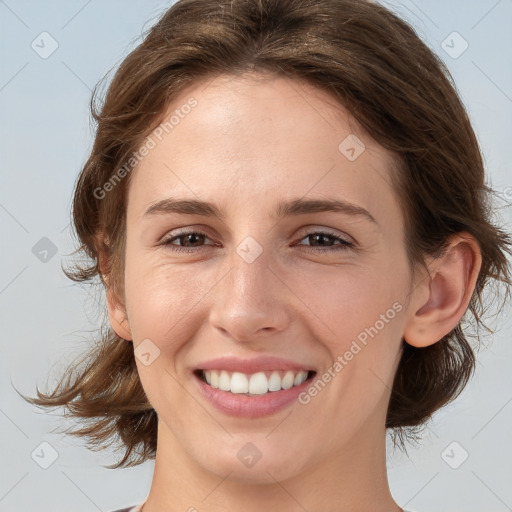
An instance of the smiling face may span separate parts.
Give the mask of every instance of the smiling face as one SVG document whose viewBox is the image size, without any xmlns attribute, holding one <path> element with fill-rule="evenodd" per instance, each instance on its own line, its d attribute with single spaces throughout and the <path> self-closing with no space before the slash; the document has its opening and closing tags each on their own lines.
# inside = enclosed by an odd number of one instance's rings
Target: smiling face
<svg viewBox="0 0 512 512">
<path fill-rule="evenodd" d="M 408 313 L 408 299 L 412 286 L 405 246 L 402 214 L 389 176 L 395 166 L 392 156 L 367 135 L 329 95 L 304 84 L 280 78 L 257 80 L 249 77 L 219 77 L 189 89 L 174 101 L 165 120 L 178 108 L 173 129 L 155 131 L 151 137 L 156 144 L 132 173 L 128 197 L 125 273 L 126 322 L 123 309 L 109 304 L 110 319 L 118 334 L 138 346 L 159 348 L 160 354 L 148 365 L 136 358 L 143 388 L 159 417 L 159 453 L 190 471 L 206 470 L 221 478 L 256 483 L 287 479 L 321 466 L 334 468 L 342 456 L 362 465 L 382 443 L 387 406 Z M 216 406 L 218 395 L 234 397 L 229 391 L 219 391 L 211 401 L 202 393 L 206 384 L 194 374 L 210 360 L 227 356 L 249 360 L 262 356 L 275 356 L 306 370 L 316 370 L 315 376 L 301 386 L 302 394 L 275 410 L 264 405 L 265 414 L 234 415 Z M 262 457 L 251 467 L 242 462 L 247 450 Z M 193 109 L 180 108 L 192 97 L 198 102 Z M 205 204 L 175 203 L 179 200 L 197 201 Z M 364 149 L 351 137 L 351 133 L 364 143 Z M 273 362 L 264 368 L 270 376 Z"/>
</svg>

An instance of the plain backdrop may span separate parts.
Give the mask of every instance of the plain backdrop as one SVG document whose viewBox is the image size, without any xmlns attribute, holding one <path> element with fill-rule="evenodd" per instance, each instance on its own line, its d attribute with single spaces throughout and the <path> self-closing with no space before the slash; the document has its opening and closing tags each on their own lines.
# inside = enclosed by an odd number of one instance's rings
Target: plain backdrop
<svg viewBox="0 0 512 512">
<path fill-rule="evenodd" d="M 36 385 L 45 390 L 49 372 L 56 373 L 86 348 L 101 320 L 104 305 L 98 292 L 68 280 L 61 271 L 75 247 L 69 225 L 73 184 L 91 148 L 93 134 L 90 126 L 88 107 L 92 86 L 139 42 L 142 30 L 149 27 L 172 2 L 157 0 L 63 1 L 0 0 L 0 130 L 0 317 L 1 333 L 0 384 L 0 512 L 78 512 L 107 511 L 144 501 L 149 491 L 154 463 L 115 471 L 101 467 L 120 459 L 114 451 L 91 452 L 77 439 L 51 431 L 64 425 L 58 410 L 45 412 L 30 406 L 19 397 L 13 387 L 34 397 Z M 389 479 L 392 492 L 399 505 L 420 512 L 504 512 L 512 510 L 512 371 L 511 321 L 503 318 L 498 331 L 479 352 L 476 375 L 456 402 L 434 415 L 419 446 L 409 446 L 408 456 L 389 450 Z M 485 157 L 490 183 L 500 194 L 503 206 L 512 202 L 512 2 L 508 0 L 406 1 L 385 4 L 413 24 L 421 38 L 447 63 L 472 120 Z M 510 227 L 510 208 L 500 211 Z"/>
</svg>

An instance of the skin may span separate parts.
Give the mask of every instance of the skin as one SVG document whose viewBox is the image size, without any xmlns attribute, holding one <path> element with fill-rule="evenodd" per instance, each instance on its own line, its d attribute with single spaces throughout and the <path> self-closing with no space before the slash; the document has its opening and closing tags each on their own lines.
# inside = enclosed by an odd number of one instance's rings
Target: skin
<svg viewBox="0 0 512 512">
<path fill-rule="evenodd" d="M 279 510 L 288 512 L 319 511 L 386 512 L 401 510 L 390 494 L 386 473 L 385 420 L 393 378 L 399 361 L 402 337 L 415 346 L 432 345 L 456 326 L 467 307 L 481 263 L 477 242 L 465 232 L 453 237 L 445 257 L 428 261 L 428 271 L 411 272 L 405 251 L 403 218 L 397 196 L 390 183 L 394 157 L 379 145 L 326 93 L 296 80 L 248 75 L 233 77 L 221 76 L 196 84 L 173 101 L 169 114 L 193 96 L 199 103 L 149 152 L 132 173 L 128 197 L 124 298 L 107 291 L 109 318 L 118 335 L 137 346 L 147 338 L 159 348 L 161 354 L 148 366 L 136 361 L 143 388 L 159 417 L 158 444 L 153 481 L 144 512 L 198 510 L 202 512 Z M 297 402 L 270 417 L 253 419 L 233 418 L 216 410 L 198 394 L 191 372 L 199 361 L 221 356 L 252 357 L 271 354 L 315 367 L 321 377 L 366 327 L 373 326 L 396 302 L 402 308 L 307 405 Z M 273 213 L 277 201 L 300 198 L 340 199 L 366 209 L 376 221 L 337 212 L 320 212 L 277 218 Z M 169 196 L 215 202 L 225 218 L 170 213 L 143 217 L 149 206 Z M 348 160 L 337 147 L 349 134 L 355 134 L 367 147 L 355 161 Z M 250 235 L 263 250 L 251 264 L 241 258 L 235 249 Z M 236 454 L 249 441 L 263 454 L 255 465 L 246 468 Z M 204 231 L 208 237 L 174 239 L 172 246 L 161 243 L 184 228 Z M 341 247 L 332 237 L 320 241 L 307 235 L 324 231 L 356 243 L 354 248 Z M 172 252 L 172 248 L 186 245 L 195 253 Z"/>
</svg>

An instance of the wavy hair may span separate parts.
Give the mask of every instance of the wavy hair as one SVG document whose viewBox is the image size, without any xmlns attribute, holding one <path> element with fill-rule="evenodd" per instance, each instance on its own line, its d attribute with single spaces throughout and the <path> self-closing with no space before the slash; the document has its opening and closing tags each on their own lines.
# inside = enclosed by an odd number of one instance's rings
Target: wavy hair
<svg viewBox="0 0 512 512">
<path fill-rule="evenodd" d="M 405 219 L 406 247 L 410 265 L 424 264 L 425 257 L 440 254 L 449 236 L 466 230 L 477 239 L 482 255 L 482 265 L 468 309 L 458 326 L 435 344 L 418 349 L 402 341 L 402 354 L 394 381 L 385 424 L 399 440 L 412 439 L 433 413 L 460 394 L 475 368 L 475 350 L 468 341 L 470 323 L 480 332 L 484 313 L 499 295 L 502 284 L 509 297 L 511 238 L 493 220 L 493 190 L 486 185 L 483 160 L 477 139 L 451 76 L 443 61 L 429 49 L 410 25 L 382 5 L 366 0 L 177 0 L 143 35 L 142 41 L 120 64 L 103 98 L 99 99 L 99 82 L 94 89 L 90 106 L 96 129 L 93 148 L 75 183 L 72 213 L 73 226 L 80 244 L 76 251 L 87 258 L 88 265 L 75 264 L 63 272 L 76 282 L 98 282 L 124 297 L 123 277 L 126 225 L 126 200 L 130 179 L 129 172 L 102 198 L 98 192 L 114 177 L 163 118 L 169 104 L 185 89 L 209 77 L 257 71 L 302 81 L 328 92 L 341 106 L 345 107 L 373 138 L 396 157 L 399 164 L 391 176 Z M 125 451 L 122 461 L 108 468 L 133 466 L 155 457 L 158 418 L 142 387 L 135 363 L 133 347 L 109 327 L 100 329 L 93 348 L 66 369 L 55 389 L 47 395 L 37 390 L 38 398 L 24 398 L 31 403 L 46 407 L 65 406 L 74 418 L 87 420 L 88 425 L 70 433 L 88 440 L 91 449 L 100 449 L 116 439 Z"/>
</svg>

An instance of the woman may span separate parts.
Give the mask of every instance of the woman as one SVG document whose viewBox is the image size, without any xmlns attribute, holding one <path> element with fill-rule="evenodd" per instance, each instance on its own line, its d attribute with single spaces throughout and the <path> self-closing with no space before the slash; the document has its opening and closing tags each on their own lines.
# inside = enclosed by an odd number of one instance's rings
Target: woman
<svg viewBox="0 0 512 512">
<path fill-rule="evenodd" d="M 70 367 L 54 392 L 30 401 L 43 406 L 65 405 L 78 418 L 90 418 L 90 427 L 74 432 L 100 445 L 118 434 L 127 452 L 116 468 L 155 459 L 155 471 L 148 499 L 130 510 L 149 512 L 168 510 L 246 510 L 387 512 L 402 510 L 391 495 L 386 475 L 385 436 L 389 428 L 400 438 L 421 425 L 462 391 L 474 369 L 475 355 L 466 338 L 467 318 L 481 322 L 484 292 L 494 280 L 510 286 L 510 237 L 488 218 L 488 194 L 480 149 L 467 115 L 444 66 L 409 25 L 378 4 L 361 0 L 178 0 L 120 66 L 100 110 L 92 112 L 98 124 L 94 146 L 76 184 L 73 210 L 75 229 L 93 265 L 66 273 L 80 282 L 99 276 L 105 287 L 110 328 L 86 358 L 85 368 Z"/>
</svg>

